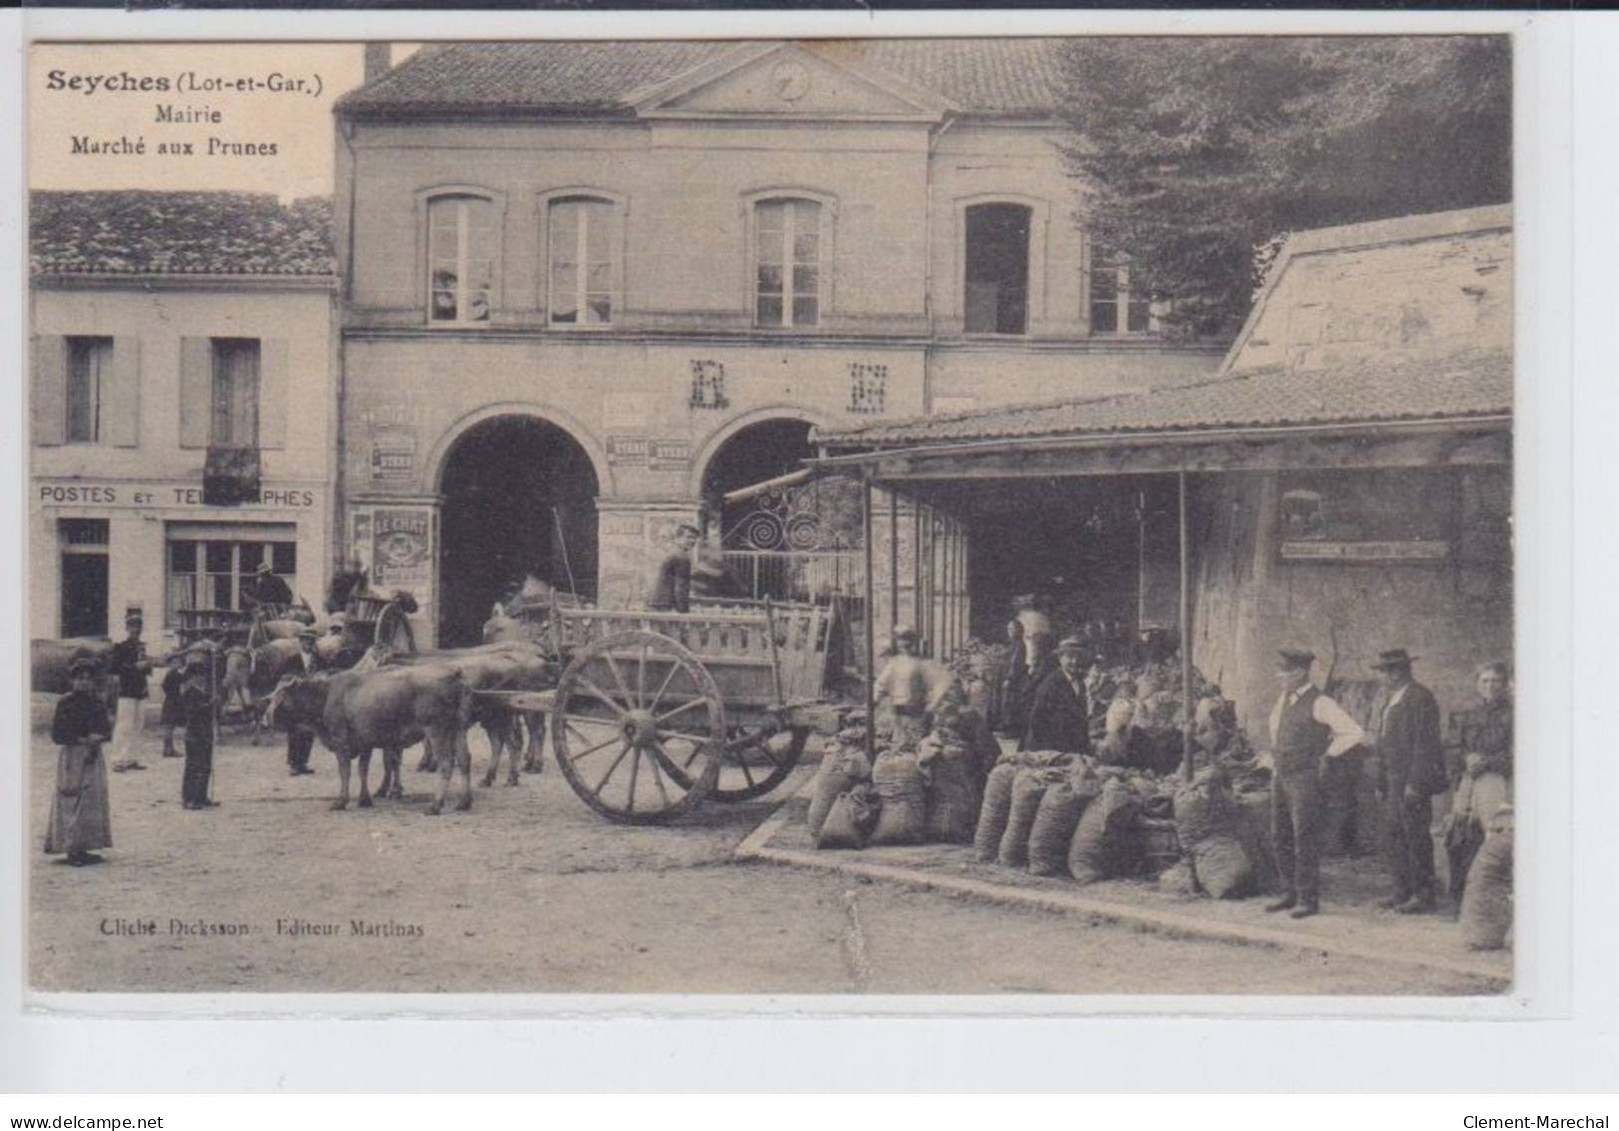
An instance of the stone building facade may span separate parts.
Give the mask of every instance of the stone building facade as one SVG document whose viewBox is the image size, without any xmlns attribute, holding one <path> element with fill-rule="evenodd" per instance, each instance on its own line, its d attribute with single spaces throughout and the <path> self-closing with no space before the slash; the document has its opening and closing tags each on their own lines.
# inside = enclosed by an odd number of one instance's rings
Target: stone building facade
<svg viewBox="0 0 1619 1131">
<path fill-rule="evenodd" d="M 419 593 L 424 632 L 466 639 L 497 593 L 525 571 L 618 605 L 638 599 L 645 571 L 672 525 L 705 516 L 730 537 L 737 517 L 715 514 L 716 495 L 809 455 L 809 428 L 1093 394 L 1194 379 L 1219 364 L 1217 346 L 1168 342 L 1156 333 L 1152 309 L 1072 219 L 1073 189 L 1057 149 L 1061 79 L 1052 43 L 1008 41 L 470 44 L 423 52 L 342 99 L 338 107 L 336 232 L 343 284 L 341 469 L 347 538 L 380 572 Z M 800 525 L 797 549 L 814 548 L 814 530 Z"/>
<path fill-rule="evenodd" d="M 28 517 L 32 635 L 39 637 L 97 636 L 119 631 L 129 608 L 144 612 L 149 640 L 173 630 L 183 607 L 239 608 L 241 581 L 263 562 L 317 606 L 330 565 L 335 417 L 331 376 L 335 363 L 335 281 L 328 200 L 281 205 L 272 197 L 230 193 L 150 192 L 40 192 L 31 197 L 31 449 Z"/>
</svg>

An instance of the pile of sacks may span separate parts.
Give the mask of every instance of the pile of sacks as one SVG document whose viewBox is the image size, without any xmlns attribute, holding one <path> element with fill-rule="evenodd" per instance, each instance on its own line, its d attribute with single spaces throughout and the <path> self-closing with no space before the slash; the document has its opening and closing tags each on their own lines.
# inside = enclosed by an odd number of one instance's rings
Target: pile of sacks
<svg viewBox="0 0 1619 1131">
<path fill-rule="evenodd" d="M 849 728 L 826 747 L 812 790 L 807 823 L 817 849 L 856 849 L 871 845 L 912 845 L 926 843 L 970 843 L 983 789 L 980 761 L 969 746 L 941 741 L 939 735 L 931 735 L 913 749 L 883 747 L 868 762 L 863 728 Z"/>
<path fill-rule="evenodd" d="M 952 656 L 947 664 L 963 692 L 966 705 L 979 712 L 993 725 L 997 724 L 1003 708 L 1000 699 L 1011 661 L 1011 650 L 1007 644 L 988 644 L 976 637 L 970 637 Z"/>
<path fill-rule="evenodd" d="M 1105 764 L 1090 756 L 1072 756 L 1047 752 L 1007 755 L 989 774 L 973 839 L 978 859 L 1044 876 L 1068 876 L 1080 883 L 1147 875 L 1169 859 L 1175 861 L 1158 873 L 1158 884 L 1166 890 L 1234 899 L 1272 886 L 1275 868 L 1268 842 L 1268 792 L 1235 788 L 1230 769 L 1219 764 L 1200 770 L 1190 782 Z"/>
</svg>

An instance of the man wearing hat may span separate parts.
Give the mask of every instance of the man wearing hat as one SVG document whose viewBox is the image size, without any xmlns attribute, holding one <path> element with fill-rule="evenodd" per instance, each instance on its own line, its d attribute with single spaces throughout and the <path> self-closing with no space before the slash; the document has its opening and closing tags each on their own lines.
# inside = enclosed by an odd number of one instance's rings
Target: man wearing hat
<svg viewBox="0 0 1619 1131">
<path fill-rule="evenodd" d="M 1264 908 L 1269 912 L 1290 911 L 1293 918 L 1305 918 L 1319 912 L 1319 862 L 1322 808 L 1321 771 L 1325 759 L 1340 756 L 1364 742 L 1364 730 L 1333 700 L 1319 691 L 1309 679 L 1315 656 L 1306 649 L 1284 648 L 1278 652 L 1277 677 L 1280 693 L 1269 719 L 1273 769 L 1271 820 L 1274 849 L 1282 895 Z"/>
<path fill-rule="evenodd" d="M 1057 668 L 1045 677 L 1036 689 L 1028 714 L 1026 729 L 1020 749 L 1028 751 L 1055 751 L 1073 754 L 1089 753 L 1090 747 L 1090 717 L 1088 696 L 1084 682 L 1084 662 L 1087 652 L 1084 642 L 1075 636 L 1063 640 L 1057 647 Z"/>
<path fill-rule="evenodd" d="M 214 750 L 215 701 L 211 667 L 213 661 L 211 649 L 203 643 L 182 652 L 184 679 L 181 690 L 181 702 L 185 725 L 185 758 L 182 777 L 182 803 L 186 810 L 199 810 L 213 805 L 208 796 Z"/>
<path fill-rule="evenodd" d="M 292 667 L 290 675 L 309 676 L 329 669 L 329 663 L 317 651 L 318 636 L 314 630 L 306 627 L 297 634 L 299 652 L 296 663 Z M 287 758 L 290 776 L 306 775 L 315 772 L 308 766 L 315 736 L 313 731 L 301 728 L 294 728 L 288 732 L 287 747 Z"/>
<path fill-rule="evenodd" d="M 148 677 L 153 666 L 148 662 L 142 640 L 143 618 L 139 610 L 131 609 L 125 616 L 126 638 L 113 646 L 108 659 L 108 674 L 116 678 L 118 685 L 117 709 L 112 738 L 111 767 L 115 772 L 146 769 L 138 758 L 137 742 L 143 721 L 144 705 L 148 695 Z"/>
<path fill-rule="evenodd" d="M 293 596 L 286 582 L 274 573 L 270 562 L 266 560 L 260 562 L 252 576 L 242 584 L 241 601 L 244 608 L 250 610 L 262 605 L 289 605 L 293 603 Z"/>
<path fill-rule="evenodd" d="M 1377 662 L 1370 666 L 1380 674 L 1382 686 L 1371 708 L 1369 741 L 1377 754 L 1390 868 L 1394 881 L 1394 893 L 1383 906 L 1407 914 L 1433 911 L 1436 906 L 1436 877 L 1433 840 L 1430 832 L 1433 796 L 1449 786 L 1444 764 L 1439 707 L 1431 691 L 1412 678 L 1413 659 L 1403 647 L 1382 651 Z"/>
<path fill-rule="evenodd" d="M 694 525 L 682 523 L 678 526 L 675 534 L 674 547 L 661 563 L 648 593 L 646 604 L 648 609 L 662 611 L 689 612 L 692 574 L 692 552 L 700 538 L 700 532 Z"/>
</svg>

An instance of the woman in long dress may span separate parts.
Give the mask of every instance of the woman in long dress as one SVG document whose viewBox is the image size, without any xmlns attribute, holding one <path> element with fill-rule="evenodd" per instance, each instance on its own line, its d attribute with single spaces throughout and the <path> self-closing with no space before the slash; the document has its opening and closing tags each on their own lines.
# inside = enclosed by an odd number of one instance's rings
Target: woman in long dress
<svg viewBox="0 0 1619 1131">
<path fill-rule="evenodd" d="M 76 661 L 71 670 L 72 689 L 59 701 L 52 724 L 52 741 L 60 747 L 55 790 L 44 851 L 53 855 L 65 854 L 65 862 L 73 867 L 99 863 L 104 859 L 94 851 L 112 846 L 108 797 L 108 773 L 101 746 L 108 741 L 109 721 L 105 703 L 95 690 L 97 667 L 93 661 Z"/>
</svg>

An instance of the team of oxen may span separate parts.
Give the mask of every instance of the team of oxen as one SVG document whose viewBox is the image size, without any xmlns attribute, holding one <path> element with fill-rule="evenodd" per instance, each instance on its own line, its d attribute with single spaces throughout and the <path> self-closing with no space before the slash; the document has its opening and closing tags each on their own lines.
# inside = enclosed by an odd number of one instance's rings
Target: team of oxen
<svg viewBox="0 0 1619 1131">
<path fill-rule="evenodd" d="M 441 813 L 457 769 L 461 779 L 457 808 L 464 811 L 472 805 L 471 754 L 466 732 L 476 725 L 486 734 L 492 755 L 482 784 L 493 786 L 503 754 L 508 759 L 507 785 L 519 784 L 519 757 L 523 771 L 537 773 L 543 766 L 544 713 L 510 707 L 502 697 L 481 692 L 541 691 L 555 686 L 557 666 L 538 642 L 533 622 L 512 618 L 498 605 L 479 646 L 421 653 L 396 649 L 393 641 L 366 640 L 349 631 L 334 631 L 318 637 L 315 646 L 326 670 L 306 673 L 297 634 L 307 626 L 302 619 L 258 622 L 247 644 L 204 645 L 215 657 L 221 709 L 234 708 L 258 726 L 286 732 L 311 732 L 337 756 L 341 790 L 331 808 L 343 811 L 351 801 L 352 764 L 359 762 L 358 806 L 370 808 L 369 767 L 374 750 L 383 752 L 383 776 L 376 797 L 402 798 L 401 765 L 404 750 L 421 742 L 425 749 L 418 769 L 439 772 L 438 789 L 426 812 Z M 76 656 L 103 658 L 113 645 L 105 640 L 37 641 L 33 642 L 33 684 L 36 691 L 65 692 L 67 664 Z"/>
</svg>

